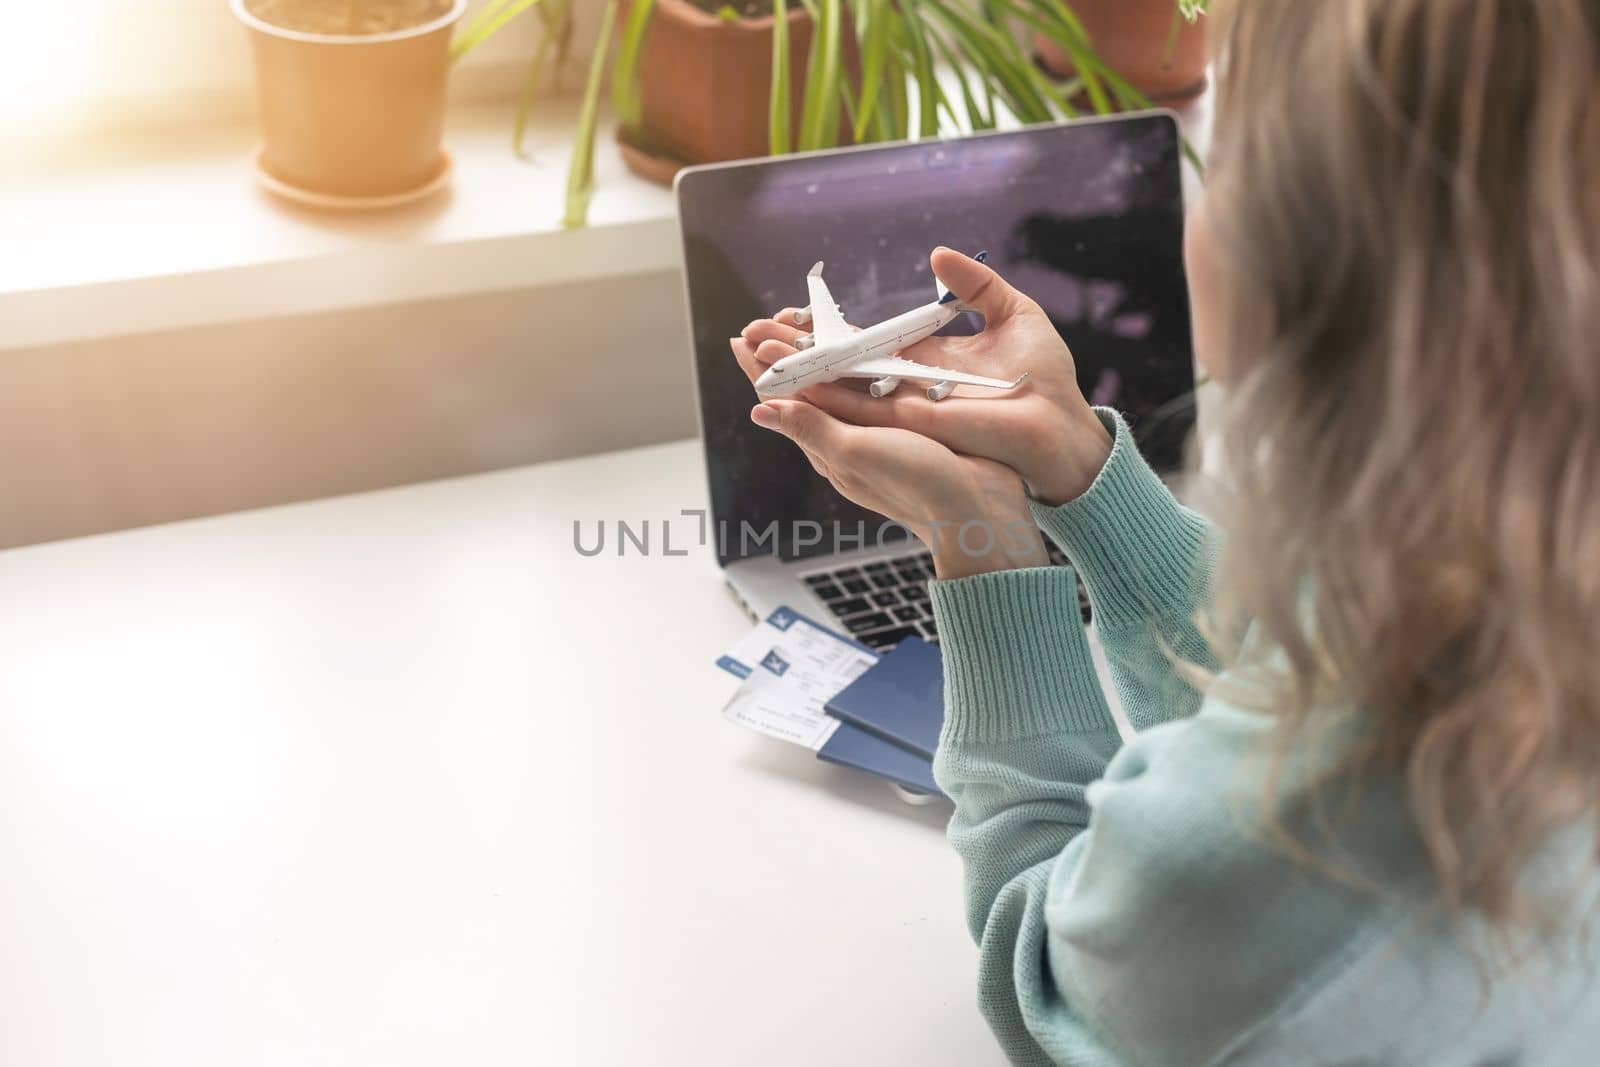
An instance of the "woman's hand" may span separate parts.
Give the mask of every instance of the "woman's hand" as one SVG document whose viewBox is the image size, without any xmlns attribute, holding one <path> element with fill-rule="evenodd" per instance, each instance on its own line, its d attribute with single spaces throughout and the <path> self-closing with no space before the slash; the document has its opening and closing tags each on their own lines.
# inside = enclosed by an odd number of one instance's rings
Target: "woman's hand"
<svg viewBox="0 0 1600 1067">
<path fill-rule="evenodd" d="M 1048 561 L 1017 472 L 993 460 L 960 456 L 934 440 L 901 428 L 851 426 L 804 400 L 786 399 L 764 402 L 752 410 L 752 421 L 789 437 L 802 449 L 816 470 L 844 496 L 905 526 L 930 549 L 938 578 L 951 579 L 998 570 L 1045 565 Z M 732 343 L 735 355 L 752 380 L 762 372 L 751 345 L 738 337 Z"/>
<path fill-rule="evenodd" d="M 1071 353 L 1042 309 L 987 266 L 948 248 L 939 248 L 931 256 L 932 271 L 963 301 L 985 317 L 985 330 L 972 337 L 932 337 L 899 353 L 905 358 L 927 365 L 1009 379 L 1028 372 L 1030 383 L 1014 395 L 984 391 L 933 402 L 920 393 L 902 390 L 882 400 L 840 381 L 807 389 L 802 397 L 838 419 L 860 426 L 899 428 L 921 434 L 962 455 L 990 458 L 1017 471 L 1038 500 L 1055 505 L 1078 497 L 1089 487 L 1109 456 L 1112 439 L 1079 390 Z M 772 319 L 754 321 L 742 333 L 757 365 L 753 377 L 795 350 L 793 344 L 803 331 L 793 327 L 793 309 L 785 309 Z"/>
</svg>

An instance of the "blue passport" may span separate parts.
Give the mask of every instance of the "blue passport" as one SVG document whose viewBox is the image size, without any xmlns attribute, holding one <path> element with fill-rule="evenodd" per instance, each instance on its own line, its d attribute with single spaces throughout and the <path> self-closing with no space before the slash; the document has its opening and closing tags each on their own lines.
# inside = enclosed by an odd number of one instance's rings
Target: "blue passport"
<svg viewBox="0 0 1600 1067">
<path fill-rule="evenodd" d="M 819 759 L 860 770 L 885 778 L 917 792 L 943 795 L 934 781 L 930 759 L 919 755 L 846 722 L 841 722 L 832 735 L 816 753 Z"/>
<path fill-rule="evenodd" d="M 930 761 L 936 749 L 944 712 L 942 660 L 939 648 L 914 637 L 907 638 L 825 704 L 827 714 L 919 756 Z"/>
</svg>

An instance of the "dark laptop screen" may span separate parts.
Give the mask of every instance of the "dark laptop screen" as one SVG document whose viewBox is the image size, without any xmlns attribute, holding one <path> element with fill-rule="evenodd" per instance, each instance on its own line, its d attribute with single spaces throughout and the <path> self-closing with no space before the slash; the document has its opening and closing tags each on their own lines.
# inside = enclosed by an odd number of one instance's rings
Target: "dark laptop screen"
<svg viewBox="0 0 1600 1067">
<path fill-rule="evenodd" d="M 700 404 L 714 519 L 735 534 L 742 522 L 758 530 L 809 520 L 855 532 L 864 520 L 870 545 L 884 520 L 841 499 L 787 440 L 752 425 L 747 416 L 757 397 L 730 353 L 728 342 L 749 320 L 807 302 L 805 276 L 812 263 L 824 259 L 829 288 L 851 322 L 867 325 L 935 299 L 927 254 L 941 243 L 970 253 L 988 248 L 990 265 L 1043 306 L 1075 355 L 1081 387 L 1092 402 L 1116 407 L 1127 414 L 1146 457 L 1159 469 L 1176 467 L 1193 409 L 1180 401 L 1193 387 L 1189 316 L 1182 260 L 1181 152 L 1176 124 L 1169 114 L 1146 116 L 687 171 L 680 181 L 679 198 Z M 754 553 L 736 535 L 718 550 L 723 564 Z M 982 320 L 966 314 L 945 330 L 972 333 Z M 778 550 L 792 555 L 784 537 Z"/>
</svg>

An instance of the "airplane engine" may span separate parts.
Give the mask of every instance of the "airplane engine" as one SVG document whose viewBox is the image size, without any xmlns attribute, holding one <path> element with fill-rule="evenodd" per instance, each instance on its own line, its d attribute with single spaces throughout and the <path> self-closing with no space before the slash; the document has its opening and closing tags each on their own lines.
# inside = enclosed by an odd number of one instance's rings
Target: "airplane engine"
<svg viewBox="0 0 1600 1067">
<path fill-rule="evenodd" d="M 869 387 L 870 395 L 876 398 L 882 398 L 893 392 L 900 385 L 902 378 L 887 376 L 873 381 Z"/>
<path fill-rule="evenodd" d="M 926 393 L 929 400 L 937 402 L 949 396 L 955 390 L 955 383 L 948 381 L 943 381 L 937 383 L 928 389 Z"/>
<path fill-rule="evenodd" d="M 809 324 L 812 320 L 812 310 L 810 306 L 794 311 L 793 317 L 794 323 L 797 327 L 803 327 Z"/>
<path fill-rule="evenodd" d="M 795 340 L 794 345 L 797 351 L 804 351 L 815 346 L 815 336 L 811 334 L 806 334 L 799 337 Z"/>
</svg>

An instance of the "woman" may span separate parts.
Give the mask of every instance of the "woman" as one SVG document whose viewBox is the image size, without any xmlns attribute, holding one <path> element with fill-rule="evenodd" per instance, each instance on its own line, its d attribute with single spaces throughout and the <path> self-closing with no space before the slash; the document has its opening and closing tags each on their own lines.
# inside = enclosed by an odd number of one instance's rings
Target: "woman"
<svg viewBox="0 0 1600 1067">
<path fill-rule="evenodd" d="M 1600 1056 L 1596 870 L 1600 769 L 1600 5 L 1590 0 L 1249 0 L 1211 15 L 1220 57 L 1216 135 L 1204 202 L 1192 208 L 1186 244 L 1197 355 L 1223 388 L 1223 537 L 1172 498 L 1142 462 L 1120 418 L 1084 403 L 1067 349 L 1038 306 L 981 264 L 941 249 L 932 269 L 987 319 L 979 337 L 929 340 L 910 358 L 1007 377 L 1030 371 L 1030 390 L 1010 399 L 875 399 L 838 384 L 756 406 L 752 419 L 793 439 L 842 494 L 906 524 L 935 551 L 932 597 L 945 653 L 947 712 L 935 773 L 957 805 L 948 835 L 965 861 L 969 924 L 980 945 L 980 1005 L 1006 1052 L 1019 1063 L 1588 1063 Z M 1114 682 L 1138 736 L 1123 746 L 1095 680 L 1068 570 L 1045 568 L 1040 529 L 1062 547 L 1087 585 Z M 794 348 L 783 313 L 752 324 L 732 346 L 751 378 Z"/>
</svg>

